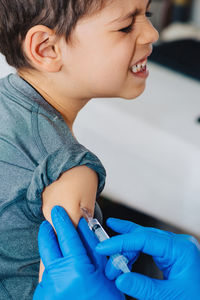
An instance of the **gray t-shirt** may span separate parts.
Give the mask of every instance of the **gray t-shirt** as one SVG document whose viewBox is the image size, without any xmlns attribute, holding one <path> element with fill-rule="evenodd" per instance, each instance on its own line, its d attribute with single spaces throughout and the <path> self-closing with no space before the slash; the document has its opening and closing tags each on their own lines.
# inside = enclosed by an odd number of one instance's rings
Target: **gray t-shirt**
<svg viewBox="0 0 200 300">
<path fill-rule="evenodd" d="M 16 74 L 12 74 L 0 80 L 0 300 L 12 299 L 15 300 L 31 300 L 38 281 L 39 265 L 40 259 L 38 250 L 37 237 L 39 227 L 44 218 L 41 208 L 42 201 L 41 196 L 42 192 L 46 186 L 57 180 L 61 173 L 75 166 L 86 165 L 97 172 L 99 180 L 97 198 L 104 187 L 106 174 L 105 170 L 99 159 L 90 151 L 78 142 L 73 136 L 61 114 L 53 107 L 28 83 Z"/>
</svg>

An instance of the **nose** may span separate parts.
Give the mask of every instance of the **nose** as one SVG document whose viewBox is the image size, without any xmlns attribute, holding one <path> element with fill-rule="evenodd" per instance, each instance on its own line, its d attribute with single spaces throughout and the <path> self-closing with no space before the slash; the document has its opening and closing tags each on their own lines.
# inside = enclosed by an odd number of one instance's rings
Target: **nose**
<svg viewBox="0 0 200 300">
<path fill-rule="evenodd" d="M 142 24 L 140 32 L 137 40 L 138 44 L 148 44 L 155 43 L 159 38 L 159 34 L 158 32 L 149 20 L 146 20 L 145 24 Z"/>
</svg>

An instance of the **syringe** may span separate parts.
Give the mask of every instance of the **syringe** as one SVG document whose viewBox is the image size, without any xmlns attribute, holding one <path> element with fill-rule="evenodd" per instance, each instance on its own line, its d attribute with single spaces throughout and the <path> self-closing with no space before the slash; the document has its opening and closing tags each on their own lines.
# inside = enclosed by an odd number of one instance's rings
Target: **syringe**
<svg viewBox="0 0 200 300">
<path fill-rule="evenodd" d="M 89 212 L 86 208 L 81 208 L 84 216 L 86 220 L 88 223 L 89 228 L 92 230 L 100 242 L 110 238 L 101 225 L 98 221 L 97 219 L 92 218 L 91 214 Z M 120 270 L 124 273 L 126 273 L 130 272 L 130 271 L 127 265 L 128 261 L 128 259 L 124 256 L 121 254 L 115 254 L 110 256 L 111 260 L 112 258 L 112 263 L 116 269 Z"/>
</svg>

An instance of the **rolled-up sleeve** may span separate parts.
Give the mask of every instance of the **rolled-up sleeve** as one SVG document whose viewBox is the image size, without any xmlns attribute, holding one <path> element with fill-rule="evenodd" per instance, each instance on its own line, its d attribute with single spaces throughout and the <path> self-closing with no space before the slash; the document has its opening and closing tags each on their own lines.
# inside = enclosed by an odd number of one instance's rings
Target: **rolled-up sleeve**
<svg viewBox="0 0 200 300">
<path fill-rule="evenodd" d="M 52 153 L 46 156 L 44 160 L 38 165 L 34 171 L 30 184 L 27 190 L 27 202 L 30 209 L 34 216 L 40 218 L 42 217 L 42 212 L 41 208 L 42 204 L 42 198 L 41 200 L 43 190 L 50 184 L 58 179 L 62 173 L 74 167 L 84 165 L 92 169 L 97 173 L 98 177 L 98 184 L 97 197 L 99 196 L 103 189 L 105 185 L 106 171 L 98 157 L 82 145 L 77 143 L 69 145 L 64 145 Z"/>
</svg>

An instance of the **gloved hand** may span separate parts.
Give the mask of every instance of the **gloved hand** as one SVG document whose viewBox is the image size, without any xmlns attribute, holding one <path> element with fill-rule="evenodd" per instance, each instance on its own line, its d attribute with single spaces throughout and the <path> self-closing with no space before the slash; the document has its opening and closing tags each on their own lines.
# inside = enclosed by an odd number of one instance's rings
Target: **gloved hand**
<svg viewBox="0 0 200 300">
<path fill-rule="evenodd" d="M 86 221 L 82 218 L 79 223 L 77 232 L 66 212 L 62 207 L 57 206 L 52 209 L 51 215 L 53 224 L 57 233 L 57 239 L 52 226 L 45 220 L 40 227 L 38 238 L 39 244 L 39 252 L 45 267 L 41 283 L 38 284 L 34 294 L 33 300 L 64 300 L 68 299 L 79 300 L 89 300 L 93 299 L 98 300 L 125 300 L 124 296 L 116 287 L 114 281 L 110 281 L 104 274 L 104 269 L 107 258 L 97 254 L 94 250 L 98 242 L 92 232 L 88 227 Z"/>
<path fill-rule="evenodd" d="M 169 232 L 156 229 L 143 227 L 128 221 L 111 218 L 106 221 L 108 226 L 117 232 L 123 234 L 111 238 L 111 239 L 104 241 L 97 245 L 96 250 L 99 253 L 105 255 L 110 255 L 119 252 L 132 252 L 139 251 L 153 256 L 154 260 L 164 275 L 164 280 L 153 279 L 143 275 L 135 273 L 129 273 L 121 275 L 116 279 L 116 284 L 119 289 L 126 294 L 141 300 L 200 300 L 200 245 L 194 237 L 187 235 L 176 234 Z"/>
</svg>

